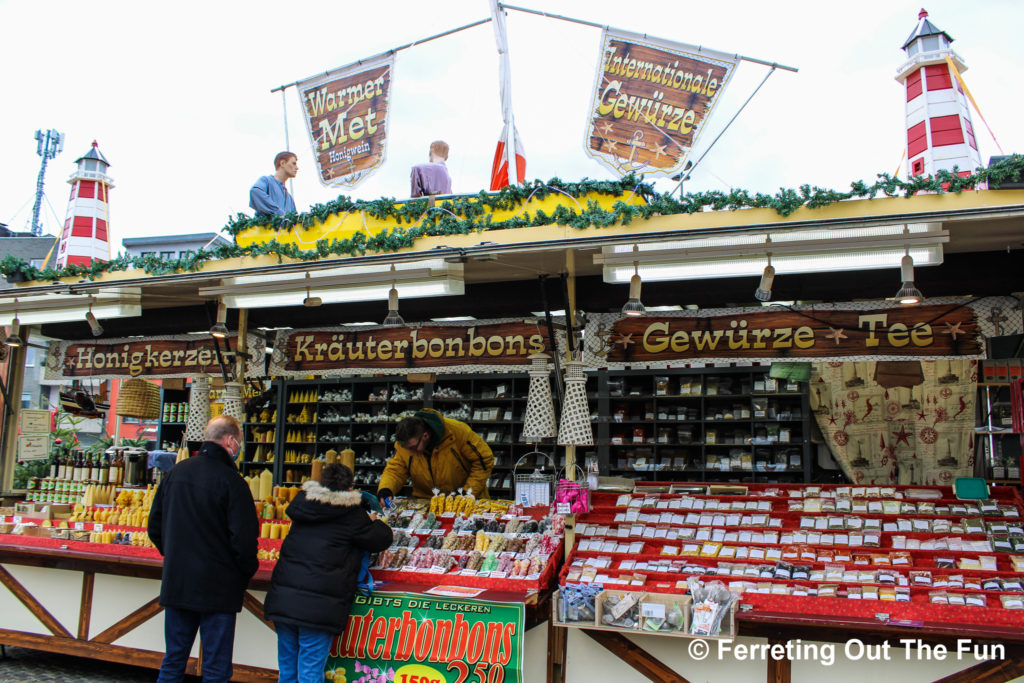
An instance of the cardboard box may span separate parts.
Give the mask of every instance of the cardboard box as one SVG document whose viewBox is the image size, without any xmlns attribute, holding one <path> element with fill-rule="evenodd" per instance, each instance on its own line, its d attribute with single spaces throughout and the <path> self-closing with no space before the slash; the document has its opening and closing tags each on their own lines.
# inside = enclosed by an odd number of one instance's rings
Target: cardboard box
<svg viewBox="0 0 1024 683">
<path fill-rule="evenodd" d="M 15 506 L 12 516 L 16 515 L 34 519 L 50 520 L 59 519 L 66 519 L 70 518 L 73 508 L 71 504 L 19 502 Z"/>
</svg>

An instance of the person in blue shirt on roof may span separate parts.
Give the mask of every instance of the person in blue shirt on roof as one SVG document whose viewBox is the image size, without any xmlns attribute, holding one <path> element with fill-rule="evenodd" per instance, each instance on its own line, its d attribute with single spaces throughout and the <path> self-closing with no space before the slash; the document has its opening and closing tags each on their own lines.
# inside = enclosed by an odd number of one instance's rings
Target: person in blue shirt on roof
<svg viewBox="0 0 1024 683">
<path fill-rule="evenodd" d="M 285 182 L 297 175 L 298 166 L 296 154 L 286 151 L 277 154 L 274 161 L 275 167 L 275 174 L 261 177 L 255 182 L 250 191 L 250 199 L 249 206 L 259 215 L 269 216 L 274 215 L 283 216 L 297 210 L 293 199 L 286 189 Z"/>
</svg>

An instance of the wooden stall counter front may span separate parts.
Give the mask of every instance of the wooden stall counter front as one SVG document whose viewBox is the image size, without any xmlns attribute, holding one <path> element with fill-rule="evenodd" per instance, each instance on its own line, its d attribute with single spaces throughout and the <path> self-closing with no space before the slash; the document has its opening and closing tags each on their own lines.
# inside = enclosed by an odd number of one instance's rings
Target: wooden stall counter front
<svg viewBox="0 0 1024 683">
<path fill-rule="evenodd" d="M 68 546 L 45 547 L 37 542 L 50 540 L 4 535 L 0 536 L 0 581 L 7 590 L 0 593 L 0 643 L 4 644 L 159 669 L 164 652 L 163 619 L 154 619 L 163 609 L 158 603 L 162 562 L 159 557 L 119 554 L 120 546 L 111 546 L 103 552 L 77 550 Z M 263 600 L 272 569 L 263 562 L 244 596 L 244 608 L 237 621 L 234 654 L 234 680 L 241 681 L 276 681 L 276 638 L 271 624 L 263 619 Z M 197 641 L 186 669 L 188 674 L 201 675 L 200 647 Z"/>
<path fill-rule="evenodd" d="M 10 645 L 159 669 L 164 649 L 162 608 L 158 603 L 162 562 L 153 549 L 71 542 L 0 533 L 0 581 L 7 590 L 0 590 L 0 644 Z M 550 610 L 550 591 L 506 592 L 378 581 L 376 594 L 394 607 L 400 599 L 413 611 L 419 628 L 428 601 L 443 613 L 466 620 L 468 629 L 481 622 L 455 606 L 473 603 L 504 605 L 503 609 L 519 618 L 503 622 L 503 633 L 466 633 L 466 639 L 505 643 L 492 652 L 468 653 L 478 658 L 474 665 L 493 668 L 500 663 L 508 680 L 522 680 L 526 631 L 545 621 Z M 272 624 L 264 619 L 263 602 L 274 564 L 261 560 L 260 569 L 250 582 L 236 626 L 233 681 L 277 681 L 276 637 Z M 353 614 L 361 618 L 356 640 L 337 641 L 328 668 L 350 673 L 367 664 L 366 633 L 381 614 L 381 599 L 354 606 Z M 200 647 L 197 640 L 186 670 L 189 674 L 201 675 Z M 408 609 L 400 608 L 396 613 L 399 620 Z M 409 658 L 419 657 L 412 647 Z"/>
</svg>

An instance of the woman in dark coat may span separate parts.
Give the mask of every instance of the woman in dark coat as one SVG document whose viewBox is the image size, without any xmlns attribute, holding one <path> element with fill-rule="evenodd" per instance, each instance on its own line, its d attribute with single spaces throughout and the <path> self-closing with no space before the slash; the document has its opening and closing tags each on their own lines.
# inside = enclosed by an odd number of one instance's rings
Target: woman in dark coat
<svg viewBox="0 0 1024 683">
<path fill-rule="evenodd" d="M 344 631 L 356 590 L 363 552 L 379 552 L 390 546 L 393 538 L 391 528 L 381 520 L 372 520 L 363 506 L 360 492 L 351 490 L 353 474 L 345 465 L 333 464 L 324 468 L 320 482 L 308 481 L 286 510 L 292 526 L 283 544 L 265 603 L 266 618 L 274 622 L 278 637 L 279 681 L 285 683 L 313 681 L 322 682 L 330 645 L 334 637 Z"/>
</svg>

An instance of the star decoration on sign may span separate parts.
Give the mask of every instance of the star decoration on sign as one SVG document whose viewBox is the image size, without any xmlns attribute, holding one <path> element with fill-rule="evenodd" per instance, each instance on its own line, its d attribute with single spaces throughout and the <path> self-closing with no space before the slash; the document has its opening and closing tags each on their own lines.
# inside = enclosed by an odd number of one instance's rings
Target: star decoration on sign
<svg viewBox="0 0 1024 683">
<path fill-rule="evenodd" d="M 616 149 L 618 142 L 614 140 L 606 140 L 607 144 L 608 152 L 617 155 Z"/>
<path fill-rule="evenodd" d="M 602 131 L 602 136 L 606 138 L 611 135 L 612 129 L 612 125 L 609 121 L 604 121 L 600 126 L 596 126 Z"/>
<path fill-rule="evenodd" d="M 621 334 L 615 339 L 612 341 L 613 345 L 617 344 L 621 344 L 624 349 L 631 345 L 636 343 L 632 339 L 633 334 L 624 334 L 626 335 Z"/>
<path fill-rule="evenodd" d="M 897 437 L 894 445 L 899 445 L 900 442 L 902 442 L 909 446 L 909 438 L 912 434 L 912 432 L 907 432 L 904 425 L 900 424 L 900 431 L 895 433 L 894 436 Z"/>
<path fill-rule="evenodd" d="M 836 421 L 834 417 L 830 415 L 829 418 L 829 424 L 832 425 L 836 424 Z"/>
<path fill-rule="evenodd" d="M 849 338 L 841 328 L 835 328 L 829 327 L 830 332 L 824 335 L 826 339 L 833 339 L 838 347 L 839 343 L 840 345 L 842 339 Z"/>
<path fill-rule="evenodd" d="M 950 335 L 953 339 L 955 341 L 958 335 L 964 335 L 965 333 L 961 328 L 963 322 L 958 322 L 954 324 L 949 323 L 945 323 L 946 328 L 945 333 Z"/>
<path fill-rule="evenodd" d="M 926 416 L 924 411 L 921 411 L 917 413 L 917 418 L 920 422 L 926 419 Z"/>
<path fill-rule="evenodd" d="M 660 158 L 660 156 L 665 155 L 667 156 L 666 151 L 666 145 L 654 145 L 652 148 L 656 160 Z"/>
</svg>

